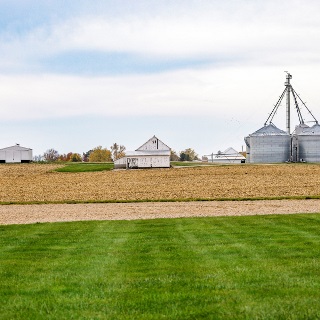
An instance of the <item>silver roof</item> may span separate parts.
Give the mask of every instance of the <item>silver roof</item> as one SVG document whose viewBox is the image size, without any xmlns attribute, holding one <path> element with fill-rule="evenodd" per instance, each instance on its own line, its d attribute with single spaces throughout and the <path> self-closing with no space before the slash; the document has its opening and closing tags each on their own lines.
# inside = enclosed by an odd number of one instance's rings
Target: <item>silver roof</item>
<svg viewBox="0 0 320 320">
<path fill-rule="evenodd" d="M 259 129 L 253 133 L 248 136 L 267 136 L 276 135 L 274 136 L 283 135 L 289 135 L 288 133 L 278 128 L 273 124 L 272 123 L 270 124 L 265 126 Z"/>
<path fill-rule="evenodd" d="M 2 148 L 1 147 L 0 151 L 10 150 L 23 151 L 29 151 L 33 149 L 29 148 L 23 147 L 18 144 L 16 144 L 16 145 L 8 147 Z"/>
<path fill-rule="evenodd" d="M 138 150 L 134 151 L 126 151 L 125 153 L 125 157 L 136 156 L 170 156 L 171 153 L 170 150 Z"/>
<path fill-rule="evenodd" d="M 309 126 L 303 123 L 301 124 L 300 124 L 296 126 L 294 131 L 293 134 L 298 134 L 302 132 L 307 128 L 309 128 Z"/>
<path fill-rule="evenodd" d="M 224 159 L 247 159 L 244 156 L 231 147 L 230 147 L 223 152 L 224 153 L 218 154 L 217 154 L 215 158 Z"/>
<path fill-rule="evenodd" d="M 311 127 L 304 128 L 301 132 L 298 133 L 298 135 L 320 135 L 320 125 L 318 124 L 316 124 Z"/>
</svg>

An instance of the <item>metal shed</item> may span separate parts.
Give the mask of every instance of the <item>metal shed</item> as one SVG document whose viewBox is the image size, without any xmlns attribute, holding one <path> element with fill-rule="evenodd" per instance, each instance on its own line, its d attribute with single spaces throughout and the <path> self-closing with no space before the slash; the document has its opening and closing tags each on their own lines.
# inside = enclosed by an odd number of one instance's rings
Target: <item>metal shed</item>
<svg viewBox="0 0 320 320">
<path fill-rule="evenodd" d="M 134 151 L 127 151 L 125 156 L 119 159 L 114 162 L 114 169 L 124 168 L 128 169 L 141 168 L 170 168 L 170 159 L 171 149 L 159 139 L 155 135 L 146 142 L 144 144 Z"/>
<path fill-rule="evenodd" d="M 18 144 L 15 145 L 1 149 L 0 150 L 0 163 L 28 163 L 32 161 L 32 149 L 23 147 Z"/>
<path fill-rule="evenodd" d="M 234 149 L 235 148 L 230 147 L 229 148 L 225 150 L 226 151 L 214 155 L 214 154 L 209 155 L 205 156 L 208 157 L 208 162 L 217 163 L 245 163 L 246 159 L 246 157 L 245 157 Z"/>
</svg>

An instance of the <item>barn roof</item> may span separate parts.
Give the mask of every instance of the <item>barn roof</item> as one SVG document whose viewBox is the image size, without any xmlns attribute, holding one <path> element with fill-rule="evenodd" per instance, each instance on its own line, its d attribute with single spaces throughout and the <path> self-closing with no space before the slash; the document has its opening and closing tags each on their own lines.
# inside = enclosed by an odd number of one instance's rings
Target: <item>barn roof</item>
<svg viewBox="0 0 320 320">
<path fill-rule="evenodd" d="M 16 144 L 16 145 L 8 147 L 7 147 L 0 149 L 0 151 L 12 150 L 21 151 L 29 151 L 33 149 L 29 148 L 23 147 L 18 144 Z"/>
<path fill-rule="evenodd" d="M 170 156 L 170 150 L 136 150 L 134 151 L 128 151 L 125 153 L 125 157 L 132 156 Z"/>
</svg>

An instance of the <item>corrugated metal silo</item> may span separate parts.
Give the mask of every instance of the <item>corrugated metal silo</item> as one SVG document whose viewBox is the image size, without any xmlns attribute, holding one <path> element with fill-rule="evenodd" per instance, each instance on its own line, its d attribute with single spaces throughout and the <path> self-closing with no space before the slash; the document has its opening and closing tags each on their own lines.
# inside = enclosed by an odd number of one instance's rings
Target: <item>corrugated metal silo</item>
<svg viewBox="0 0 320 320">
<path fill-rule="evenodd" d="M 299 157 L 298 161 L 315 162 L 320 162 L 320 124 L 316 124 L 309 128 L 305 128 L 300 132 L 297 133 L 298 145 L 298 157 Z"/>
<path fill-rule="evenodd" d="M 295 162 L 299 162 L 299 147 L 298 134 L 309 128 L 309 126 L 304 123 L 300 123 L 300 124 L 296 126 L 294 131 L 292 134 L 292 156 L 291 161 Z"/>
<path fill-rule="evenodd" d="M 272 124 L 266 125 L 248 136 L 245 140 L 247 147 L 247 162 L 254 163 L 274 163 L 285 162 L 290 160 L 291 138 L 289 134 L 282 130 L 277 127 L 271 123 Z"/>
<path fill-rule="evenodd" d="M 244 138 L 244 140 L 246 144 L 246 162 L 249 163 L 250 163 L 250 151 L 251 153 L 250 146 L 250 136 L 248 136 Z"/>
</svg>

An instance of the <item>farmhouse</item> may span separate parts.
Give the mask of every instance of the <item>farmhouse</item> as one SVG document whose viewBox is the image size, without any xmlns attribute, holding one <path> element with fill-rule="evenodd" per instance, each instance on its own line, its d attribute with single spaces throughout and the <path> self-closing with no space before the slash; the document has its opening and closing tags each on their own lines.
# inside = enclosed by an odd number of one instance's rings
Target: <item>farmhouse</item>
<svg viewBox="0 0 320 320">
<path fill-rule="evenodd" d="M 114 162 L 114 169 L 123 168 L 129 169 L 138 168 L 170 168 L 170 159 L 171 149 L 159 139 L 155 135 L 140 147 L 134 151 L 128 151 L 125 156 L 119 159 Z"/>
<path fill-rule="evenodd" d="M 14 145 L 16 146 L 7 147 L 2 149 L 0 149 L 0 163 L 28 163 L 32 161 L 32 149 L 23 147 L 18 144 Z"/>
</svg>

